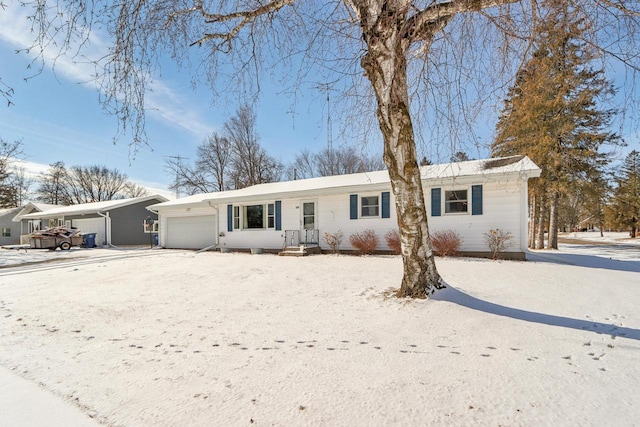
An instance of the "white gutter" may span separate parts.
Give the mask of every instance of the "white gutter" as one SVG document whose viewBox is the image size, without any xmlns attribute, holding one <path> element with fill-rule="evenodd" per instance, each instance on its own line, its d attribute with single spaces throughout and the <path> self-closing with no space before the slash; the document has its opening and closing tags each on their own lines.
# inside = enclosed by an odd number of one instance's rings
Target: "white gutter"
<svg viewBox="0 0 640 427">
<path fill-rule="evenodd" d="M 108 212 L 105 214 L 99 211 L 96 211 L 96 215 L 97 214 L 102 217 L 105 218 L 105 233 L 106 245 L 113 247 L 116 247 L 111 244 L 111 219 Z"/>
</svg>

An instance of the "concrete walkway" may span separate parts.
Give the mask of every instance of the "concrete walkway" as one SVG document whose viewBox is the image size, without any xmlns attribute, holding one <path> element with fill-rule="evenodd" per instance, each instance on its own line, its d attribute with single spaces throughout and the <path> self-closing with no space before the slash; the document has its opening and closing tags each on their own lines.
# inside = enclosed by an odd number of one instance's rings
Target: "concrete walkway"
<svg viewBox="0 0 640 427">
<path fill-rule="evenodd" d="M 0 426 L 7 427 L 94 427 L 101 424 L 90 418 L 79 409 L 43 388 L 22 378 L 3 367 L 0 367 Z"/>
</svg>

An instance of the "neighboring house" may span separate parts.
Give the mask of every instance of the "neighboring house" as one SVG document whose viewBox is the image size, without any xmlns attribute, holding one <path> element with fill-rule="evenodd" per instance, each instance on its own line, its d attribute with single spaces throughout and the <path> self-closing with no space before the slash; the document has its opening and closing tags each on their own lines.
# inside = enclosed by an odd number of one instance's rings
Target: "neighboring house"
<svg viewBox="0 0 640 427">
<path fill-rule="evenodd" d="M 145 210 L 147 206 L 167 201 L 168 199 L 159 195 L 81 204 L 66 206 L 60 206 L 41 212 L 32 213 L 20 216 L 18 220 L 22 223 L 22 230 L 27 234 L 35 230 L 58 226 L 65 226 L 75 228 L 84 233 L 96 233 L 95 241 L 97 245 L 136 245 L 149 243 L 151 238 L 150 233 L 156 233 L 157 227 L 145 230 L 144 221 L 149 217 L 157 222 L 157 215 Z"/>
<path fill-rule="evenodd" d="M 20 206 L 16 208 L 10 208 L 0 209 L 0 245 L 14 245 L 20 243 L 20 224 L 14 223 L 13 219 L 18 212 L 22 209 Z"/>
<path fill-rule="evenodd" d="M 159 214 L 159 244 L 166 248 L 181 248 L 200 249 L 214 245 L 220 248 L 280 250 L 285 246 L 301 244 L 317 244 L 324 250 L 330 249 L 323 239 L 324 233 L 344 233 L 340 250 L 353 250 L 348 240 L 351 234 L 369 229 L 374 230 L 380 239 L 379 250 L 388 250 L 384 237 L 388 231 L 397 229 L 395 203 L 387 170 L 373 172 L 262 184 L 238 190 L 196 195 L 151 206 L 148 209 Z M 484 241 L 484 234 L 497 227 L 513 235 L 513 245 L 507 250 L 512 258 L 522 258 L 527 246 L 528 198 L 527 179 L 540 176 L 540 169 L 527 157 L 514 157 L 472 161 L 421 167 L 430 231 L 454 229 L 462 238 L 462 251 L 468 255 L 487 256 L 488 248 Z"/>
<path fill-rule="evenodd" d="M 0 245 L 12 245 L 19 244 L 21 234 L 26 234 L 19 219 L 23 215 L 29 214 L 35 212 L 41 212 L 55 207 L 55 205 L 51 205 L 39 203 L 29 203 L 20 207 L 5 209 L 0 209 Z M 30 223 L 26 223 L 25 226 L 28 227 Z"/>
</svg>

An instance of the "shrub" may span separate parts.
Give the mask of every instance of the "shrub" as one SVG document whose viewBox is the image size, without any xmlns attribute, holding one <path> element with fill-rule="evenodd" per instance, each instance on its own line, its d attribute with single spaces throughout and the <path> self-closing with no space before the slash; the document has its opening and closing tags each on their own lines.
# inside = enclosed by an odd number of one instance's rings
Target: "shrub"
<svg viewBox="0 0 640 427">
<path fill-rule="evenodd" d="M 459 234 L 452 230 L 442 230 L 432 233 L 431 239 L 434 250 L 436 254 L 444 257 L 449 256 L 458 256 L 459 254 L 462 240 Z"/>
<path fill-rule="evenodd" d="M 376 250 L 378 246 L 379 242 L 378 237 L 374 231 L 370 229 L 368 229 L 360 233 L 352 234 L 349 238 L 351 245 L 355 248 L 360 255 L 364 255 L 373 254 Z"/>
<path fill-rule="evenodd" d="M 384 237 L 388 247 L 397 255 L 401 254 L 401 243 L 400 236 L 398 231 L 394 229 L 387 232 Z"/>
<path fill-rule="evenodd" d="M 334 234 L 325 232 L 323 238 L 325 242 L 331 249 L 333 254 L 338 253 L 343 237 L 343 234 L 341 230 L 339 230 Z"/>
<path fill-rule="evenodd" d="M 497 260 L 502 252 L 504 252 L 506 248 L 510 247 L 512 244 L 513 235 L 509 232 L 505 232 L 499 229 L 493 229 L 488 232 L 484 234 L 484 242 L 488 245 L 489 249 L 492 254 L 492 259 Z"/>
</svg>

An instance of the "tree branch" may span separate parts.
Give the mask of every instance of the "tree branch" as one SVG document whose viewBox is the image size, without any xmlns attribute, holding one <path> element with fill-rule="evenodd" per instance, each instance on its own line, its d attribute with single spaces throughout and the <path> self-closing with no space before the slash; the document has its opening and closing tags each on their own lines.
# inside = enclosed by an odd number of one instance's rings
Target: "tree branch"
<svg viewBox="0 0 640 427">
<path fill-rule="evenodd" d="M 270 13 L 275 12 L 288 5 L 294 4 L 297 0 L 277 0 L 270 2 L 251 10 L 239 11 L 226 14 L 215 14 L 205 11 L 203 0 L 197 0 L 197 4 L 193 7 L 172 13 L 169 17 L 168 21 L 169 23 L 176 17 L 180 15 L 186 15 L 191 13 L 198 12 L 203 16 L 206 24 L 217 24 L 231 21 L 240 20 L 240 22 L 233 26 L 230 31 L 226 32 L 208 33 L 198 40 L 192 43 L 191 46 L 196 45 L 201 45 L 208 40 L 216 39 L 220 39 L 224 42 L 228 43 L 249 23 L 261 16 Z"/>
<path fill-rule="evenodd" d="M 632 10 L 626 7 L 622 4 L 620 4 L 624 2 L 616 2 L 609 0 L 598 0 L 598 3 L 600 3 L 606 6 L 609 6 L 615 9 L 616 9 L 626 15 L 638 17 L 640 17 L 640 12 Z"/>
<path fill-rule="evenodd" d="M 405 34 L 412 42 L 419 41 L 429 41 L 432 35 L 447 24 L 455 15 L 466 12 L 477 11 L 488 8 L 505 4 L 515 3 L 520 0 L 452 0 L 445 3 L 437 3 L 427 7 L 410 17 L 407 21 Z"/>
</svg>

